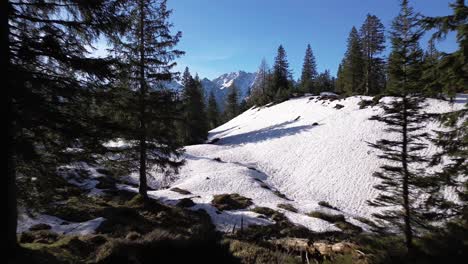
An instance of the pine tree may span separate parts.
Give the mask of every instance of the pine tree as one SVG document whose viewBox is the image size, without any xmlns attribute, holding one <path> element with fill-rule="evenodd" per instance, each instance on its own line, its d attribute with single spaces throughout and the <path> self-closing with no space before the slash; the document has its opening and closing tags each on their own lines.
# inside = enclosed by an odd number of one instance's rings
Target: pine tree
<svg viewBox="0 0 468 264">
<path fill-rule="evenodd" d="M 384 227 L 392 226 L 401 230 L 405 237 L 407 250 L 411 253 L 414 247 L 413 240 L 415 230 L 424 226 L 424 218 L 416 200 L 422 201 L 420 194 L 423 190 L 424 165 L 427 160 L 421 153 L 426 147 L 427 134 L 421 131 L 424 127 L 428 116 L 422 112 L 424 98 L 420 96 L 421 92 L 421 60 L 422 52 L 418 45 L 422 32 L 418 27 L 418 21 L 417 16 L 409 5 L 407 0 L 402 0 L 400 14 L 393 20 L 391 33 L 392 55 L 389 70 L 391 81 L 387 91 L 396 98 L 393 101 L 383 107 L 384 113 L 373 118 L 388 125 L 386 131 L 400 136 L 396 139 L 382 139 L 371 145 L 383 152 L 379 157 L 389 162 L 373 175 L 382 181 L 374 187 L 381 192 L 370 204 L 374 206 L 389 208 L 373 216 L 381 220 Z"/>
<path fill-rule="evenodd" d="M 207 112 L 207 116 L 209 128 L 210 129 L 216 128 L 220 123 L 220 117 L 218 105 L 215 97 L 213 91 L 211 91 L 208 100 Z"/>
<path fill-rule="evenodd" d="M 365 72 L 364 90 L 364 94 L 368 95 L 371 94 L 377 94 L 383 90 L 384 88 L 382 81 L 383 68 L 384 64 L 384 59 L 377 56 L 385 50 L 385 44 L 384 27 L 379 18 L 374 15 L 368 14 L 365 21 L 360 30 L 360 39 L 361 39 L 365 65 L 364 74 Z"/>
<path fill-rule="evenodd" d="M 345 56 L 343 67 L 343 80 L 344 90 L 348 95 L 355 94 L 360 94 L 364 93 L 364 64 L 361 41 L 357 29 L 353 27 L 349 35 L 347 42 L 347 50 Z"/>
<path fill-rule="evenodd" d="M 468 69 L 467 57 L 468 37 L 468 23 L 467 18 L 468 8 L 465 4 L 465 0 L 456 0 L 454 4 L 450 4 L 453 11 L 452 15 L 437 17 L 426 17 L 422 19 L 422 24 L 425 30 L 431 30 L 435 29 L 432 39 L 437 40 L 444 39 L 449 32 L 456 32 L 456 39 L 460 49 L 452 53 L 442 54 L 439 66 L 440 73 L 442 77 L 440 81 L 443 85 L 443 92 L 452 99 L 453 99 L 457 92 L 460 92 L 466 90 L 468 79 L 467 75 Z"/>
<path fill-rule="evenodd" d="M 89 153 L 92 148 L 98 147 L 103 139 L 108 136 L 107 130 L 102 128 L 107 125 L 106 117 L 91 110 L 104 92 L 111 88 L 114 78 L 113 68 L 118 66 L 116 61 L 106 58 L 92 58 L 86 49 L 93 45 L 101 33 L 107 36 L 125 25 L 114 13 L 117 3 L 113 1 L 98 1 L 91 5 L 83 1 L 61 1 L 59 5 L 40 1 L 2 1 L 2 60 L 6 69 L 8 102 L 10 121 L 8 127 L 8 211 L 7 215 L 8 223 L 8 250 L 15 253 L 17 218 L 17 195 L 23 196 L 32 195 L 31 191 L 17 193 L 17 181 L 27 178 L 37 177 L 45 196 L 52 196 L 53 188 L 48 182 L 55 174 L 57 166 L 85 157 L 91 159 Z M 75 155 L 63 151 L 68 147 L 81 147 L 84 151 Z"/>
<path fill-rule="evenodd" d="M 272 84 L 270 87 L 269 97 L 271 101 L 272 100 L 279 97 L 283 97 L 290 89 L 290 83 L 289 79 L 291 74 L 289 68 L 289 64 L 287 58 L 286 51 L 281 44 L 278 49 L 277 55 L 275 59 L 275 63 L 273 69 Z"/>
<path fill-rule="evenodd" d="M 315 91 L 313 91 L 314 82 L 317 77 L 318 73 L 317 73 L 315 57 L 314 57 L 310 44 L 308 44 L 307 47 L 304 59 L 301 77 L 299 84 L 300 88 L 302 91 L 311 93 Z"/>
<path fill-rule="evenodd" d="M 138 144 L 129 145 L 125 150 L 125 159 L 129 160 L 128 165 L 139 172 L 139 194 L 147 201 L 147 179 L 149 168 L 157 166 L 159 170 L 172 169 L 176 170 L 181 164 L 179 157 L 181 153 L 179 141 L 172 134 L 175 129 L 175 122 L 178 115 L 177 110 L 177 98 L 174 92 L 164 88 L 164 83 L 173 80 L 177 73 L 172 70 L 175 65 L 173 60 L 184 53 L 174 48 L 181 36 L 181 31 L 171 35 L 172 24 L 168 21 L 171 11 L 167 7 L 167 0 L 140 0 L 126 3 L 124 14 L 129 17 L 128 24 L 129 29 L 115 44 L 115 49 L 119 56 L 125 57 L 130 73 L 129 79 L 130 89 L 136 92 L 129 102 L 127 110 L 131 117 L 132 122 L 122 124 L 124 128 L 122 137 L 129 142 L 138 142 Z"/>
<path fill-rule="evenodd" d="M 225 121 L 229 121 L 235 117 L 239 114 L 239 106 L 238 91 L 237 87 L 233 84 L 230 88 L 230 90 L 227 96 L 226 100 L 224 113 L 225 119 Z"/>
</svg>

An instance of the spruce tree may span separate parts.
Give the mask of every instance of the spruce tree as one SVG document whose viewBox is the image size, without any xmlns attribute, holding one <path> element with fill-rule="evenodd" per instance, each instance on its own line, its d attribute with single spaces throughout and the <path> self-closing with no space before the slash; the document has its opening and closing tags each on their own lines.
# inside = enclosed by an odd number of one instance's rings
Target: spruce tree
<svg viewBox="0 0 468 264">
<path fill-rule="evenodd" d="M 314 83 L 314 81 L 317 77 L 318 73 L 317 73 L 315 57 L 314 56 L 310 44 L 308 44 L 307 47 L 305 55 L 303 64 L 301 77 L 299 82 L 300 90 L 311 93 L 315 91 L 313 89 Z"/>
<path fill-rule="evenodd" d="M 424 54 L 423 61 L 423 69 L 422 80 L 424 84 L 424 90 L 427 95 L 431 97 L 439 97 L 441 94 L 443 85 L 440 80 L 441 80 L 439 65 L 441 56 L 441 54 L 436 48 L 434 44 L 434 40 L 430 40 L 428 47 Z"/>
<path fill-rule="evenodd" d="M 238 91 L 236 86 L 232 85 L 226 99 L 224 114 L 225 118 L 225 121 L 229 121 L 235 117 L 239 114 L 239 104 Z"/>
<path fill-rule="evenodd" d="M 268 97 L 268 92 L 270 88 L 271 82 L 271 72 L 270 68 L 265 59 L 262 60 L 257 72 L 255 82 L 253 87 L 252 87 L 250 95 L 248 99 L 249 100 L 248 105 L 263 105 L 269 102 Z"/>
<path fill-rule="evenodd" d="M 208 100 L 207 112 L 207 116 L 209 128 L 210 129 L 216 128 L 220 123 L 220 117 L 218 105 L 215 97 L 213 91 L 211 91 Z"/>
<path fill-rule="evenodd" d="M 335 92 L 339 94 L 343 93 L 344 91 L 344 76 L 343 69 L 344 61 L 342 61 L 339 65 L 337 72 L 337 75 L 335 87 Z"/>
<path fill-rule="evenodd" d="M 2 1 L 2 61 L 6 70 L 9 114 L 10 121 L 8 125 L 8 174 L 7 181 L 8 189 L 7 236 L 8 242 L 7 249 L 12 254 L 16 248 L 17 206 L 17 195 L 26 196 L 32 195 L 31 191 L 17 193 L 17 180 L 40 176 L 37 182 L 47 199 L 53 196 L 53 186 L 48 183 L 55 175 L 57 166 L 84 158 L 93 159 L 89 152 L 100 145 L 99 141 L 109 136 L 105 128 L 107 118 L 91 109 L 105 91 L 111 88 L 115 77 L 113 70 L 119 63 L 108 58 L 93 58 L 86 49 L 94 45 L 99 35 L 109 36 L 111 32 L 126 26 L 114 12 L 118 5 L 117 1 L 98 1 L 91 5 L 84 1 L 61 1 L 60 4 L 46 3 L 42 1 Z M 83 151 L 74 155 L 63 150 L 69 148 L 81 148 Z"/>
<path fill-rule="evenodd" d="M 174 92 L 164 87 L 165 83 L 174 79 L 177 73 L 172 70 L 175 65 L 174 59 L 184 53 L 174 48 L 181 36 L 181 32 L 171 33 L 172 24 L 168 21 L 171 11 L 167 7 L 167 0 L 139 0 L 126 3 L 123 13 L 129 18 L 128 23 L 129 29 L 114 43 L 117 55 L 125 57 L 129 72 L 129 89 L 135 92 L 125 110 L 130 114 L 131 122 L 122 123 L 123 129 L 122 138 L 129 142 L 138 142 L 134 144 L 129 144 L 127 148 L 122 150 L 131 170 L 137 170 L 139 175 L 139 194 L 147 201 L 147 181 L 148 171 L 156 165 L 160 172 L 169 169 L 177 169 L 181 164 L 179 157 L 181 153 L 179 141 L 172 134 L 175 129 L 175 122 L 179 113 L 177 113 L 177 98 Z"/>
<path fill-rule="evenodd" d="M 187 67 L 183 75 L 184 93 L 183 99 L 184 111 L 184 115 L 185 133 L 184 144 L 197 144 L 203 142 L 206 140 L 208 129 L 208 123 L 206 113 L 204 94 L 202 85 L 197 75 L 194 79 L 190 74 Z"/>
<path fill-rule="evenodd" d="M 468 20 L 467 18 L 468 8 L 465 4 L 465 0 L 456 0 L 455 3 L 449 4 L 453 11 L 453 14 L 447 16 L 435 17 L 424 17 L 421 22 L 425 30 L 435 30 L 431 39 L 438 40 L 445 39 L 445 38 L 449 32 L 456 32 L 456 40 L 459 45 L 459 49 L 454 52 L 442 54 L 439 66 L 441 77 L 440 81 L 443 85 L 443 92 L 452 99 L 453 99 L 457 92 L 460 92 L 466 90 L 468 79 L 467 75 L 468 69 L 467 57 L 468 37 Z"/>
<path fill-rule="evenodd" d="M 280 97 L 284 95 L 289 91 L 290 87 L 290 83 L 289 79 L 291 74 L 289 68 L 289 64 L 287 58 L 286 51 L 281 44 L 278 49 L 277 54 L 273 68 L 272 85 L 270 86 L 270 90 L 269 94 L 270 100 Z"/>
<path fill-rule="evenodd" d="M 365 21 L 360 29 L 360 36 L 364 59 L 364 79 L 364 95 L 377 94 L 384 89 L 383 82 L 382 84 L 384 69 L 383 71 L 384 63 L 384 59 L 378 56 L 385 50 L 385 44 L 384 27 L 379 18 L 374 15 L 368 14 Z"/>
<path fill-rule="evenodd" d="M 343 79 L 344 91 L 349 95 L 356 94 L 360 94 L 364 93 L 364 62 L 362 50 L 362 46 L 360 38 L 357 29 L 353 27 L 349 35 L 347 42 L 347 50 L 345 54 L 344 62 L 343 67 Z"/>
<path fill-rule="evenodd" d="M 427 134 L 421 131 L 429 117 L 422 111 L 424 99 L 421 95 L 421 61 L 422 53 L 418 43 L 422 33 L 418 26 L 417 15 L 409 5 L 407 0 L 402 0 L 400 14 L 393 20 L 391 33 L 392 55 L 389 70 L 391 82 L 388 88 L 388 93 L 396 98 L 383 107 L 384 111 L 382 115 L 374 116 L 375 119 L 387 125 L 387 132 L 398 135 L 396 139 L 382 139 L 371 145 L 381 151 L 380 158 L 388 161 L 373 175 L 382 181 L 374 187 L 381 192 L 370 204 L 374 206 L 388 208 L 379 213 L 373 215 L 381 220 L 384 227 L 394 227 L 400 230 L 404 235 L 408 251 L 412 253 L 414 246 L 413 239 L 416 230 L 424 226 L 423 212 L 416 201 L 421 201 L 422 197 L 424 177 L 424 165 L 427 160 L 421 153 L 426 147 Z"/>
<path fill-rule="evenodd" d="M 327 68 L 323 73 L 320 73 L 316 79 L 315 86 L 316 86 L 315 89 L 316 93 L 327 92 L 333 92 L 334 88 L 333 80 L 330 74 L 330 72 Z"/>
</svg>

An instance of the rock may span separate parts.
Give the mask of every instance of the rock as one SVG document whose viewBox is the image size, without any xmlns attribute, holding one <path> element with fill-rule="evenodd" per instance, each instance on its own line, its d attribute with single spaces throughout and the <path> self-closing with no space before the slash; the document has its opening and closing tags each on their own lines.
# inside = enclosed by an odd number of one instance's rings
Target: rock
<svg viewBox="0 0 468 264">
<path fill-rule="evenodd" d="M 206 143 L 210 144 L 213 144 L 219 141 L 221 139 L 217 138 L 214 138 L 212 139 Z"/>
<path fill-rule="evenodd" d="M 50 230 L 51 228 L 51 226 L 47 224 L 41 223 L 39 224 L 37 224 L 30 227 L 29 230 L 32 231 L 46 230 Z"/>
<path fill-rule="evenodd" d="M 333 107 L 336 109 L 340 109 L 344 107 L 344 105 L 338 104 L 337 104 Z"/>
<path fill-rule="evenodd" d="M 177 202 L 176 206 L 184 208 L 187 208 L 192 207 L 196 204 L 189 198 L 182 198 L 184 199 L 180 199 L 178 203 Z"/>
</svg>

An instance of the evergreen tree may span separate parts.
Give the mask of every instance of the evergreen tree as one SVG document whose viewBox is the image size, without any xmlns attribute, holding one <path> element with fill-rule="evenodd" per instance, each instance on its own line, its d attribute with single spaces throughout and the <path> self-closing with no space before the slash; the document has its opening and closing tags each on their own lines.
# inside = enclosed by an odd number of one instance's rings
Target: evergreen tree
<svg viewBox="0 0 468 264">
<path fill-rule="evenodd" d="M 230 88 L 230 90 L 227 96 L 226 100 L 224 114 L 226 122 L 227 121 L 231 120 L 239 114 L 239 106 L 238 91 L 237 87 L 233 84 Z"/>
<path fill-rule="evenodd" d="M 453 11 L 452 15 L 437 17 L 425 17 L 422 21 L 423 29 L 430 30 L 436 29 L 432 37 L 432 38 L 436 40 L 444 39 L 449 32 L 456 32 L 456 39 L 459 45 L 459 49 L 457 51 L 450 53 L 442 54 L 439 66 L 441 77 L 440 81 L 443 85 L 443 92 L 452 99 L 456 93 L 466 90 L 468 79 L 467 75 L 468 69 L 467 57 L 468 37 L 468 20 L 467 18 L 468 8 L 465 4 L 465 0 L 457 0 L 452 4 L 450 5 Z"/>
<path fill-rule="evenodd" d="M 388 88 L 388 92 L 396 98 L 390 103 L 384 106 L 384 113 L 373 118 L 388 125 L 386 131 L 400 136 L 395 139 L 382 139 L 371 145 L 383 152 L 379 157 L 389 162 L 373 175 L 382 181 L 374 187 L 382 192 L 370 203 L 372 206 L 389 208 L 373 216 L 381 220 L 384 227 L 392 226 L 401 230 L 405 237 L 406 247 L 410 253 L 414 249 L 413 239 L 415 230 L 424 226 L 423 210 L 419 209 L 416 200 L 421 201 L 424 181 L 424 165 L 427 160 L 421 153 L 427 147 L 424 142 L 427 138 L 427 134 L 420 131 L 429 117 L 421 111 L 424 98 L 420 96 L 421 78 L 421 58 L 422 52 L 418 45 L 422 32 L 418 27 L 417 16 L 409 5 L 407 0 L 403 0 L 401 4 L 401 11 L 392 24 L 391 38 L 392 46 L 392 55 L 389 70 L 389 74 L 392 81 Z"/>
<path fill-rule="evenodd" d="M 87 48 L 95 43 L 98 36 L 104 34 L 108 36 L 112 31 L 122 29 L 125 24 L 113 13 L 119 2 L 98 0 L 91 5 L 84 1 L 62 1 L 58 4 L 39 1 L 2 1 L 1 9 L 2 15 L 2 65 L 6 68 L 9 115 L 10 121 L 8 125 L 8 175 L 7 250 L 12 253 L 16 249 L 17 209 L 17 195 L 27 196 L 32 195 L 31 191 L 17 193 L 17 181 L 38 177 L 39 191 L 43 191 L 53 196 L 53 185 L 48 184 L 55 175 L 57 166 L 86 157 L 92 159 L 89 153 L 92 148 L 95 152 L 107 135 L 107 118 L 92 110 L 105 92 L 112 86 L 114 78 L 113 68 L 118 66 L 116 61 L 106 58 L 94 58 L 87 52 Z M 79 153 L 75 154 L 64 151 L 67 147 L 84 149 Z"/>
<path fill-rule="evenodd" d="M 209 129 L 211 129 L 215 128 L 220 125 L 220 117 L 218 105 L 213 92 L 211 90 L 208 101 L 207 113 L 207 117 L 208 121 Z"/>
<path fill-rule="evenodd" d="M 347 42 L 347 50 L 345 56 L 343 67 L 343 82 L 344 90 L 348 95 L 355 94 L 360 94 L 364 93 L 364 64 L 361 41 L 358 32 L 354 26 L 349 35 Z"/>
<path fill-rule="evenodd" d="M 181 153 L 179 141 L 173 135 L 175 128 L 175 122 L 179 113 L 177 113 L 177 98 L 174 92 L 164 88 L 164 83 L 173 80 L 177 73 L 172 70 L 176 63 L 172 61 L 184 53 L 174 48 L 181 36 L 181 31 L 171 35 L 172 24 L 168 21 L 171 11 L 167 7 L 167 0 L 139 0 L 126 3 L 123 13 L 128 17 L 128 30 L 124 32 L 123 36 L 114 42 L 117 55 L 125 58 L 129 71 L 129 89 L 135 92 L 125 110 L 130 114 L 130 122 L 122 123 L 123 128 L 121 137 L 129 142 L 139 142 L 135 144 L 131 144 L 125 149 L 121 149 L 126 160 L 131 170 L 139 170 L 139 193 L 147 201 L 147 179 L 149 168 L 156 166 L 161 171 L 168 169 L 177 169 L 181 164 L 179 157 Z"/>
<path fill-rule="evenodd" d="M 345 91 L 344 88 L 344 78 L 343 67 L 344 61 L 342 61 L 339 65 L 337 72 L 337 75 L 335 87 L 335 92 L 339 94 L 343 93 Z"/>
<path fill-rule="evenodd" d="M 197 75 L 194 79 L 190 74 L 187 67 L 183 75 L 184 93 L 183 101 L 184 107 L 184 115 L 185 131 L 184 144 L 197 144 L 203 142 L 206 140 L 208 129 L 208 125 L 207 120 L 205 103 L 204 94 L 202 85 Z"/>
<path fill-rule="evenodd" d="M 273 68 L 272 85 L 270 86 L 270 90 L 269 94 L 270 100 L 274 99 L 278 99 L 280 97 L 284 97 L 288 92 L 290 88 L 290 83 L 289 79 L 291 74 L 289 69 L 289 65 L 286 54 L 285 50 L 281 44 L 278 49 L 277 55 L 275 59 L 275 63 Z"/>
<path fill-rule="evenodd" d="M 360 30 L 360 37 L 362 44 L 364 59 L 364 71 L 365 75 L 364 88 L 364 94 L 368 95 L 371 94 L 377 94 L 383 90 L 384 88 L 382 81 L 384 62 L 383 58 L 377 56 L 385 50 L 385 44 L 384 27 L 379 18 L 374 15 L 368 14 L 365 21 Z"/>
<path fill-rule="evenodd" d="M 316 87 L 315 86 L 316 93 L 326 92 L 330 92 L 334 91 L 334 87 L 333 80 L 330 74 L 330 72 L 328 69 L 326 70 L 318 76 L 315 83 Z"/>
<path fill-rule="evenodd" d="M 313 90 L 314 82 L 317 77 L 317 73 L 315 57 L 314 57 L 310 44 L 308 44 L 307 47 L 304 59 L 302 71 L 301 78 L 299 82 L 300 89 L 305 92 L 309 92 L 310 93 L 314 92 Z"/>
<path fill-rule="evenodd" d="M 248 101 L 249 99 L 248 105 L 263 105 L 269 102 L 268 96 L 268 92 L 270 88 L 271 82 L 271 71 L 265 59 L 262 59 L 261 63 L 258 69 L 254 85 L 251 90 L 251 91 Z"/>
<path fill-rule="evenodd" d="M 424 89 L 426 94 L 431 97 L 437 97 L 441 95 L 443 85 L 440 81 L 441 79 L 439 65 L 441 54 L 436 48 L 434 44 L 434 40 L 430 40 L 428 47 L 424 55 L 423 62 L 424 60 L 423 69 L 423 73 L 422 78 L 424 85 Z"/>
</svg>

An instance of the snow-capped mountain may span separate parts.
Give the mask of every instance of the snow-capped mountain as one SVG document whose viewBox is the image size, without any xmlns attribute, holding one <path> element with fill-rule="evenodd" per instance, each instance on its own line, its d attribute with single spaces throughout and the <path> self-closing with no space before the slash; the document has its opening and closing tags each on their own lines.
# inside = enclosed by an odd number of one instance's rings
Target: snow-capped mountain
<svg viewBox="0 0 468 264">
<path fill-rule="evenodd" d="M 205 93 L 206 99 L 212 91 L 216 99 L 220 108 L 223 109 L 225 100 L 228 93 L 234 86 L 238 89 L 239 93 L 239 101 L 241 101 L 247 97 L 250 89 L 254 85 L 256 78 L 256 73 L 250 73 L 243 71 L 233 72 L 224 74 L 212 80 L 205 78 L 201 79 L 201 83 Z M 173 81 L 165 87 L 175 90 L 180 90 L 184 87 L 180 83 Z"/>
<path fill-rule="evenodd" d="M 239 94 L 239 101 L 241 101 L 247 97 L 250 89 L 253 85 L 256 77 L 256 73 L 250 73 L 242 71 L 227 73 L 220 76 L 210 81 L 208 79 L 204 79 L 202 82 L 203 87 L 207 96 L 212 92 L 213 92 L 218 103 L 221 109 L 223 108 L 225 99 L 230 90 L 235 86 L 238 90 Z"/>
</svg>

